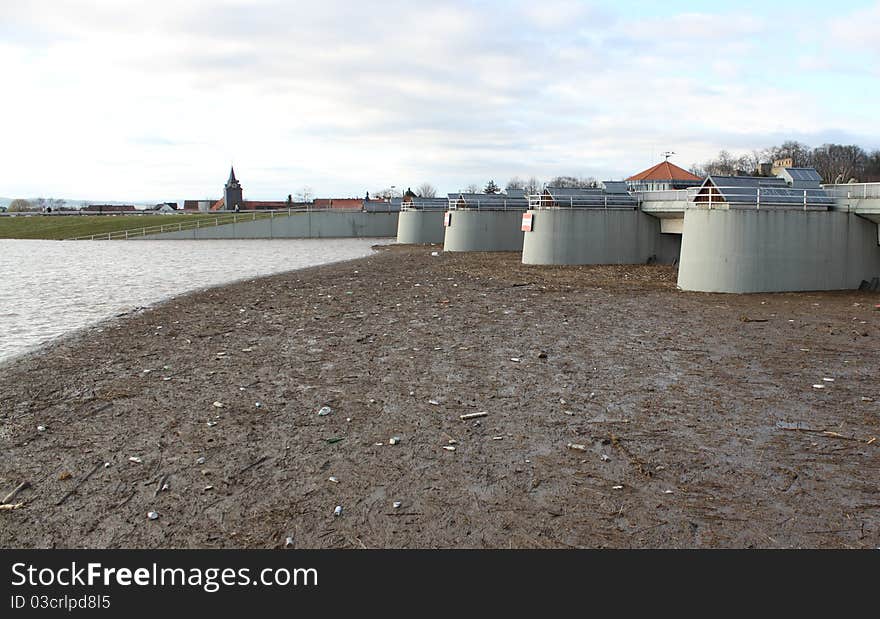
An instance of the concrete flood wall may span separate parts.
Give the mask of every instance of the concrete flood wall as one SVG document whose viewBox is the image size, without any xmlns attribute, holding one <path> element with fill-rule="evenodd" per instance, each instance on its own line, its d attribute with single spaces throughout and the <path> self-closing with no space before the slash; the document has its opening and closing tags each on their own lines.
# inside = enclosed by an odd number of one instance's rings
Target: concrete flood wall
<svg viewBox="0 0 880 619">
<path fill-rule="evenodd" d="M 321 211 L 295 213 L 280 215 L 275 217 L 179 231 L 156 234 L 144 237 L 149 240 L 178 239 L 259 239 L 284 238 L 384 238 L 393 237 L 397 234 L 398 212 L 345 212 Z"/>
<path fill-rule="evenodd" d="M 660 220 L 637 210 L 623 209 L 554 209 L 532 211 L 532 230 L 524 233 L 523 260 L 524 264 L 563 265 L 590 264 L 644 264 L 651 259 L 660 263 L 671 264 L 678 260 L 681 246 L 681 234 L 662 234 Z"/>
<path fill-rule="evenodd" d="M 714 210 L 688 209 L 685 214 L 678 284 L 681 289 L 693 291 L 739 293 L 855 289 L 864 281 L 880 276 L 880 249 L 876 224 L 853 213 L 828 211 L 810 212 L 795 210 Z"/>
<path fill-rule="evenodd" d="M 443 224 L 444 212 L 440 210 L 409 210 L 400 212 L 397 227 L 397 242 L 403 244 L 432 244 L 443 243 L 445 232 Z"/>
<path fill-rule="evenodd" d="M 521 223 L 523 211 L 519 210 L 504 211 L 500 210 L 450 210 L 450 225 L 445 228 L 444 251 L 521 251 L 523 247 L 523 233 L 521 229 Z"/>
</svg>

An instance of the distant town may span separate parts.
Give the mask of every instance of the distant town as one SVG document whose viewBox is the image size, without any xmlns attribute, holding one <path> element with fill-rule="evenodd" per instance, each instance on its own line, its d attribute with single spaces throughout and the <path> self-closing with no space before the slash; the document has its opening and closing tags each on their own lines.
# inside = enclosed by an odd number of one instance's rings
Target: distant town
<svg viewBox="0 0 880 619">
<path fill-rule="evenodd" d="M 159 214 L 191 213 L 225 211 L 302 209 L 399 210 L 401 204 L 417 199 L 441 199 L 433 185 L 426 183 L 404 189 L 393 186 L 365 193 L 363 197 L 337 197 L 313 198 L 311 189 L 307 187 L 278 201 L 245 200 L 243 186 L 237 178 L 233 167 L 223 188 L 223 197 L 161 202 L 155 204 L 81 201 L 52 198 L 14 199 L 0 198 L 0 213 Z M 880 181 L 880 150 L 868 151 L 857 145 L 826 144 L 813 148 L 796 141 L 787 141 L 780 145 L 736 155 L 722 149 L 715 159 L 698 164 L 693 164 L 686 170 L 677 166 L 675 178 L 691 181 L 691 185 L 709 176 L 777 176 L 784 167 L 810 167 L 816 170 L 824 184 L 836 184 Z M 527 178 L 513 177 L 502 188 L 491 179 L 484 184 L 472 184 L 447 196 L 484 194 L 491 195 L 512 192 L 518 196 L 536 194 L 546 187 L 565 188 L 596 188 L 600 181 L 592 177 L 556 176 L 544 182 L 535 177 Z M 677 189 L 688 185 L 651 182 L 642 172 L 625 178 L 628 190 L 635 191 Z M 666 161 L 676 153 L 670 151 L 664 154 Z"/>
</svg>

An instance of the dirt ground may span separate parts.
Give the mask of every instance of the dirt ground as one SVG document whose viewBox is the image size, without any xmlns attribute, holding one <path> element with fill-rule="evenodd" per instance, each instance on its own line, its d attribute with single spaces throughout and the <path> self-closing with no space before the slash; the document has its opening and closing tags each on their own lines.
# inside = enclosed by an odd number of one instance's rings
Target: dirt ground
<svg viewBox="0 0 880 619">
<path fill-rule="evenodd" d="M 438 247 L 390 247 L 362 259 L 201 291 L 114 320 L 0 367 L 0 500 L 22 482 L 31 484 L 8 501 L 19 508 L 0 512 L 0 547 L 285 547 L 369 547 L 826 547 L 871 548 L 880 543 L 880 295 L 864 293 L 721 295 L 677 292 L 673 267 L 537 267 L 521 265 L 519 254 L 430 254 Z M 459 416 L 481 412 L 487 415 L 463 421 Z"/>
</svg>

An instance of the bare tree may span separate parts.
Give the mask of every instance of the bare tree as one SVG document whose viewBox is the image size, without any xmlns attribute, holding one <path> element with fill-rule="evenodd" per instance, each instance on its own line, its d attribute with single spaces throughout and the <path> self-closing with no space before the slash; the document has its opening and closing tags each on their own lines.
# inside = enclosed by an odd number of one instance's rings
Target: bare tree
<svg viewBox="0 0 880 619">
<path fill-rule="evenodd" d="M 480 193 L 481 189 L 480 188 L 477 184 L 472 183 L 465 187 L 465 188 L 462 193 L 471 193 L 473 194 Z"/>
<path fill-rule="evenodd" d="M 389 200 L 393 198 L 401 197 L 402 193 L 394 187 L 387 188 L 372 192 L 372 196 L 376 199 L 384 199 Z"/>
<path fill-rule="evenodd" d="M 534 195 L 539 193 L 542 189 L 543 185 L 537 178 L 533 176 L 526 182 L 523 188 L 526 194 L 530 195 Z"/>
<path fill-rule="evenodd" d="M 869 156 L 861 147 L 854 145 L 826 144 L 812 150 L 812 164 L 825 182 L 834 183 L 845 183 L 852 179 L 856 179 L 862 176 Z"/>
<path fill-rule="evenodd" d="M 870 153 L 866 160 L 865 167 L 862 177 L 863 182 L 876 182 L 880 181 L 880 150 L 875 150 Z"/>
<path fill-rule="evenodd" d="M 524 190 L 526 183 L 524 180 L 517 176 L 515 176 L 508 181 L 505 187 L 505 191 L 514 190 Z"/>
<path fill-rule="evenodd" d="M 313 197 L 313 191 L 310 186 L 306 186 L 296 193 L 296 198 L 297 202 L 305 203 L 312 201 Z"/>
<path fill-rule="evenodd" d="M 551 187 L 566 188 L 592 188 L 596 186 L 596 178 L 591 177 L 556 176 L 546 184 Z"/>
<path fill-rule="evenodd" d="M 15 199 L 11 201 L 8 207 L 8 212 L 28 212 L 33 210 L 33 206 L 29 200 L 23 199 Z"/>
<path fill-rule="evenodd" d="M 436 189 L 429 183 L 425 182 L 417 187 L 416 192 L 420 198 L 436 198 Z"/>
</svg>

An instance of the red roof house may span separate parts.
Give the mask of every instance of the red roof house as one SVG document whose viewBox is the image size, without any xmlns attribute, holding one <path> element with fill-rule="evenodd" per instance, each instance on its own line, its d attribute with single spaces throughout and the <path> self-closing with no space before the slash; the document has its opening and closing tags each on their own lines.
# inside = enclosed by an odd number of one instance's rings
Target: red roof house
<svg viewBox="0 0 880 619">
<path fill-rule="evenodd" d="M 680 167 L 666 160 L 650 168 L 631 176 L 625 180 L 632 190 L 658 190 L 683 189 L 701 184 L 703 179 Z"/>
</svg>

